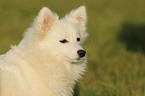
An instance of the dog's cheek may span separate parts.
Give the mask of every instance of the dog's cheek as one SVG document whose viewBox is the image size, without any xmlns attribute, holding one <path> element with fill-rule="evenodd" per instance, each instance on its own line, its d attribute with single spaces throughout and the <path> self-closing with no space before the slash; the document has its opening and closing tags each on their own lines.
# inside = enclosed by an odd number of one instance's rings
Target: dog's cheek
<svg viewBox="0 0 145 96">
<path fill-rule="evenodd" d="M 81 43 L 83 44 L 87 39 L 89 35 L 89 33 L 85 32 L 84 31 L 81 35 Z"/>
</svg>

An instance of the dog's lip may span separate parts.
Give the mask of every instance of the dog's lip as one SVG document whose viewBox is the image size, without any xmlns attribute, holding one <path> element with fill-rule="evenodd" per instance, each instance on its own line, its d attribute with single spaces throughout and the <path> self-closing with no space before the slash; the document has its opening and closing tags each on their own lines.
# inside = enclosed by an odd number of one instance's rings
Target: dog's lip
<svg viewBox="0 0 145 96">
<path fill-rule="evenodd" d="M 73 63 L 78 63 L 84 60 L 84 58 L 79 58 L 75 59 L 65 58 L 65 60 Z"/>
</svg>

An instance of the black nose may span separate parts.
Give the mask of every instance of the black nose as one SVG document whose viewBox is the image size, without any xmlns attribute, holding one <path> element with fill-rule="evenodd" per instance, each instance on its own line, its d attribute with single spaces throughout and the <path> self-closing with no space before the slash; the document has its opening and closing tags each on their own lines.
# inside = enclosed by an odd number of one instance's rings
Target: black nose
<svg viewBox="0 0 145 96">
<path fill-rule="evenodd" d="M 77 52 L 79 56 L 80 58 L 81 56 L 81 58 L 85 56 L 86 52 L 84 50 L 81 50 L 77 51 Z"/>
</svg>

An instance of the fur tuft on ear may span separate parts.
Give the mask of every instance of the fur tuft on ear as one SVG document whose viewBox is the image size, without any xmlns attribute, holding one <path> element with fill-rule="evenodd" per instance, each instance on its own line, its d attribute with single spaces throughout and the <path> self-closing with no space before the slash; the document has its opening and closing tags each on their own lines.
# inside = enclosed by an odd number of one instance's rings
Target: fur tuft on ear
<svg viewBox="0 0 145 96">
<path fill-rule="evenodd" d="M 69 15 L 66 15 L 66 18 L 71 21 L 74 22 L 75 21 L 78 25 L 79 23 L 81 34 L 82 43 L 87 39 L 88 35 L 88 34 L 86 31 L 87 15 L 86 8 L 85 6 L 81 6 L 75 10 L 72 10 Z"/>
<path fill-rule="evenodd" d="M 49 8 L 45 7 L 43 7 L 40 11 L 37 17 L 36 18 L 34 23 L 36 23 L 34 25 L 36 26 L 35 29 L 36 27 L 39 35 L 43 35 L 48 31 L 49 31 L 53 23 L 57 20 L 58 20 L 58 16 L 52 12 Z"/>
</svg>

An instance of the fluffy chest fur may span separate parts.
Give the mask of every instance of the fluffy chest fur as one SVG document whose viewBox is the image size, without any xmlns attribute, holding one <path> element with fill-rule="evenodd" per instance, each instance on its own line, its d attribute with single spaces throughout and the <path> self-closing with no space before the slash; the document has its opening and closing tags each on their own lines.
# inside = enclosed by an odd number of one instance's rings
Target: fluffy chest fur
<svg viewBox="0 0 145 96">
<path fill-rule="evenodd" d="M 59 60 L 60 59 L 55 59 L 55 60 L 50 57 L 47 56 L 49 59 L 48 58 L 46 62 L 43 62 L 39 61 L 39 58 L 35 58 L 38 56 L 33 56 L 32 54 L 28 56 L 28 54 L 22 56 L 13 50 L 10 51 L 4 56 L 0 58 L 5 60 L 1 61 L 3 60 L 0 61 L 1 75 L 1 96 L 46 96 L 72 96 L 73 90 L 74 85 L 76 80 L 80 78 L 80 76 L 85 69 L 86 64 L 72 64 L 68 62 Z M 1 65 L 3 62 L 4 65 Z M 9 90 L 9 92 L 6 91 Z"/>
</svg>

